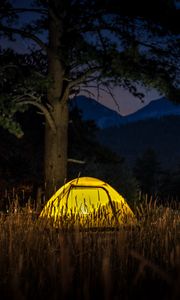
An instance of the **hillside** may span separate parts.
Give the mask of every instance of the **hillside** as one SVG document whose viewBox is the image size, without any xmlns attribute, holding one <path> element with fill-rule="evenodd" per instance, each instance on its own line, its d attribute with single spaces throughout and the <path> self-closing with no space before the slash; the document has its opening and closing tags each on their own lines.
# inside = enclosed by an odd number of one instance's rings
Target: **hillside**
<svg viewBox="0 0 180 300">
<path fill-rule="evenodd" d="M 158 99 L 151 102 L 143 108 L 132 114 L 124 117 L 112 110 L 104 106 L 93 99 L 87 98 L 83 96 L 78 96 L 75 101 L 72 102 L 72 106 L 76 106 L 81 110 L 83 120 L 94 120 L 96 124 L 100 129 L 97 138 L 99 142 L 127 159 L 126 160 L 131 166 L 139 155 L 140 157 L 146 149 L 151 148 L 155 150 L 159 160 L 165 168 L 175 168 L 180 162 L 180 137 L 179 133 L 180 123 L 180 105 L 176 105 L 165 98 Z"/>
<path fill-rule="evenodd" d="M 157 155 L 159 160 L 164 167 L 171 168 L 175 168 L 180 162 L 180 137 L 179 133 L 180 123 L 180 116 L 168 116 L 163 118 L 155 119 L 150 119 L 142 121 L 139 121 L 135 123 L 131 123 L 117 127 L 108 128 L 100 130 L 98 134 L 98 139 L 100 143 L 107 146 L 114 151 L 119 154 L 126 158 L 127 161 L 131 166 L 138 156 L 141 156 L 144 151 L 149 148 L 154 149 Z"/>
</svg>

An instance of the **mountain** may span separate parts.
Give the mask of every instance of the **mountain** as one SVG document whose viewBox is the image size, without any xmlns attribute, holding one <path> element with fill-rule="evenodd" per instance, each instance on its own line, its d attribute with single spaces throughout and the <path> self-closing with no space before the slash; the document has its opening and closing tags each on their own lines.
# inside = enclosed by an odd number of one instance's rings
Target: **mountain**
<svg viewBox="0 0 180 300">
<path fill-rule="evenodd" d="M 85 120 L 94 120 L 100 128 L 99 132 L 97 134 L 97 139 L 99 143 L 106 146 L 121 156 L 125 158 L 129 165 L 133 166 L 136 159 L 143 154 L 143 152 L 150 148 L 154 150 L 163 167 L 172 168 L 176 168 L 180 162 L 180 137 L 179 133 L 180 123 L 180 105 L 177 105 L 169 101 L 165 98 L 158 99 L 151 102 L 143 108 L 132 114 L 124 117 L 94 100 L 80 95 L 75 101 L 72 101 L 72 107 L 77 106 L 82 111 L 82 115 Z"/>
<path fill-rule="evenodd" d="M 105 128 L 115 126 L 117 126 L 123 123 L 123 118 L 125 118 L 113 110 L 110 109 L 103 105 L 97 101 L 91 98 L 88 98 L 84 96 L 79 96 L 75 98 L 74 98 L 72 102 L 70 102 L 70 109 L 76 107 L 81 110 L 83 119 L 86 120 L 94 120 L 98 127 L 101 128 Z"/>
<path fill-rule="evenodd" d="M 125 117 L 125 123 L 134 122 L 136 122 L 142 120 L 153 118 L 153 119 L 157 119 L 165 116 L 176 115 L 180 115 L 180 105 L 174 103 L 168 100 L 168 99 L 164 97 L 159 99 L 158 99 L 151 102 L 146 106 L 136 112 Z"/>
<path fill-rule="evenodd" d="M 171 102 L 164 97 L 153 101 L 141 109 L 134 113 L 127 116 L 123 116 L 113 110 L 112 110 L 101 104 L 95 100 L 84 96 L 77 96 L 70 104 L 70 108 L 77 107 L 82 111 L 82 115 L 84 120 L 94 120 L 98 127 L 100 128 L 119 127 L 120 125 L 137 122 L 141 120 L 154 119 L 158 119 L 165 116 L 176 115 L 180 115 L 180 105 L 175 104 Z"/>
</svg>

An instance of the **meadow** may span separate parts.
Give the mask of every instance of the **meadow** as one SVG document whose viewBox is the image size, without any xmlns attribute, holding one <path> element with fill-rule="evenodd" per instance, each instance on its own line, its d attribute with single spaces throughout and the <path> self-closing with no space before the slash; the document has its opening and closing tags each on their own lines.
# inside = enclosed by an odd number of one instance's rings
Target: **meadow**
<svg viewBox="0 0 180 300">
<path fill-rule="evenodd" d="M 133 208 L 138 220 L 137 225 L 116 227 L 111 229 L 99 228 L 83 229 L 77 226 L 61 229 L 46 226 L 38 220 L 38 209 L 29 204 L 22 208 L 16 200 L 6 213 L 2 212 L 0 216 L 0 291 L 1 299 L 15 299 L 19 300 L 32 299 L 82 299 L 87 300 L 94 299 L 113 300 L 120 299 L 124 300 L 135 299 L 154 299 L 171 300 L 180 299 L 180 220 L 179 207 L 163 206 L 155 202 L 143 203 Z"/>
</svg>

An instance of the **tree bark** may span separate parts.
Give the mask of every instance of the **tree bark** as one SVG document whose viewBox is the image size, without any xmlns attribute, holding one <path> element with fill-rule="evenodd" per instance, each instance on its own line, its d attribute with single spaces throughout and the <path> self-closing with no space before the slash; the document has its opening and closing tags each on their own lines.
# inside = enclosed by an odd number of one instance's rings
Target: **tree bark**
<svg viewBox="0 0 180 300">
<path fill-rule="evenodd" d="M 51 195 L 59 188 L 65 183 L 67 176 L 67 154 L 68 136 L 67 138 L 68 130 L 68 110 L 67 103 L 57 102 L 54 107 L 54 111 L 53 115 L 56 126 L 56 132 L 54 133 L 46 121 L 45 134 L 45 191 L 46 199 L 47 201 Z"/>
<path fill-rule="evenodd" d="M 65 68 L 61 60 L 61 42 L 63 26 L 60 20 L 54 20 L 50 14 L 49 19 L 49 36 L 48 59 L 48 72 L 50 83 L 47 94 L 48 102 L 51 107 L 51 114 L 54 121 L 55 127 L 55 132 L 51 129 L 49 125 L 46 120 L 45 135 L 45 180 L 45 190 L 46 200 L 59 188 L 63 185 L 66 179 L 67 175 L 67 156 L 68 134 L 68 104 L 67 106 L 68 95 L 64 98 L 63 92 L 64 76 Z M 57 0 L 54 0 L 55 4 Z"/>
</svg>

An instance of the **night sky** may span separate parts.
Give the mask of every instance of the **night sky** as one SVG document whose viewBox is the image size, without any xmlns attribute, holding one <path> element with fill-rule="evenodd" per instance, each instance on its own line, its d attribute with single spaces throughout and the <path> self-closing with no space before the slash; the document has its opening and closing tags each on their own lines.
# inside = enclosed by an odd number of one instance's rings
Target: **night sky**
<svg viewBox="0 0 180 300">
<path fill-rule="evenodd" d="M 143 102 L 139 99 L 123 88 L 116 87 L 113 92 L 115 97 L 116 103 L 115 102 L 110 95 L 102 92 L 101 91 L 99 99 L 97 96 L 97 90 L 95 89 L 91 90 L 92 94 L 94 94 L 93 98 L 97 100 L 104 105 L 116 111 L 122 115 L 127 115 L 132 113 L 144 107 L 150 102 L 164 96 L 165 95 L 160 95 L 156 90 L 152 89 L 144 88 L 140 86 L 139 87 L 139 91 L 143 93 L 144 93 L 144 100 Z M 0 40 L 0 42 L 1 46 L 5 48 L 9 46 L 13 48 L 19 52 L 26 52 L 28 48 L 32 46 L 32 42 L 31 41 L 31 46 L 28 39 L 22 39 L 18 35 L 17 40 L 13 41 L 5 40 Z M 23 6 L 27 6 L 28 2 L 20 0 L 10 0 L 14 3 L 21 8 L 23 3 Z M 32 19 L 32 15 L 27 16 L 27 14 L 25 14 L 25 18 L 24 19 L 26 23 L 29 19 Z M 176 4 L 177 8 L 180 9 L 180 2 L 179 0 L 174 2 L 176 2 Z M 87 96 L 89 97 L 89 93 Z"/>
</svg>

